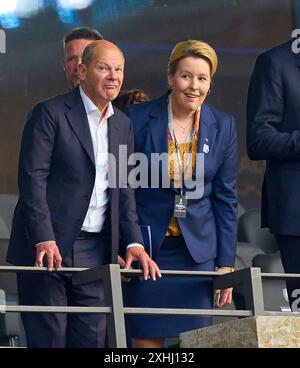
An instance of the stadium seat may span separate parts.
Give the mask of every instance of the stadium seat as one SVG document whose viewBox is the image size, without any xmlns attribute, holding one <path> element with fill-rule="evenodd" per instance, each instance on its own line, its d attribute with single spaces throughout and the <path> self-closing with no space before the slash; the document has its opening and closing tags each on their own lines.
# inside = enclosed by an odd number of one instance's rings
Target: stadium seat
<svg viewBox="0 0 300 368">
<path fill-rule="evenodd" d="M 2 219 L 6 226 L 10 234 L 12 223 L 12 219 L 14 211 L 15 208 L 18 200 L 18 196 L 14 194 L 0 194 L 0 218 Z"/>
<path fill-rule="evenodd" d="M 10 232 L 6 224 L 2 218 L 0 216 L 0 238 L 6 239 L 6 238 L 8 239 L 10 235 Z"/>
<path fill-rule="evenodd" d="M 8 313 L 0 313 L 0 346 L 26 346 L 25 334 L 19 313 L 14 313 L 10 312 Z M 2 290 L 2 296 L 5 292 L 5 299 L 6 304 L 13 305 L 18 305 L 18 299 L 16 279 L 16 274 L 12 273 L 0 272 L 0 290 Z M 5 260 L 7 251 L 8 239 L 0 239 L 0 266 L 8 265 Z"/>
<path fill-rule="evenodd" d="M 289 306 L 286 294 L 286 287 L 285 280 L 279 279 L 263 279 L 263 289 L 265 309 L 267 311 L 289 311 Z M 268 273 L 284 273 L 284 270 L 281 261 L 279 253 L 274 254 L 261 254 L 256 256 L 253 260 L 253 267 L 261 267 L 261 272 Z"/>
<path fill-rule="evenodd" d="M 246 242 L 250 243 L 255 244 L 260 248 L 262 252 L 267 254 L 271 253 L 275 253 L 278 249 L 275 239 L 275 237 L 271 234 L 267 228 L 261 228 L 261 217 L 259 209 L 251 209 L 246 211 L 239 217 L 238 222 L 238 242 Z"/>
<path fill-rule="evenodd" d="M 238 202 L 238 218 L 245 212 L 245 208 L 240 204 Z"/>
</svg>

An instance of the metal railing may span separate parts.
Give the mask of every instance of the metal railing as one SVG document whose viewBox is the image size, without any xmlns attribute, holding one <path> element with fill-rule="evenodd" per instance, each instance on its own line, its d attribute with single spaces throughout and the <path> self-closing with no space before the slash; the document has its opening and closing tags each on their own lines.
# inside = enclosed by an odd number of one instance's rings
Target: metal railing
<svg viewBox="0 0 300 368">
<path fill-rule="evenodd" d="M 115 264 L 110 264 L 91 269 L 81 268 L 63 268 L 59 271 L 53 271 L 51 272 L 72 273 L 73 285 L 80 285 L 98 280 L 103 280 L 106 307 L 39 306 L 9 305 L 2 306 L 2 312 L 23 312 L 78 313 L 103 313 L 107 314 L 107 320 L 108 342 L 109 347 L 126 348 L 125 314 L 155 314 L 212 316 L 235 317 L 245 317 L 261 315 L 285 315 L 300 316 L 300 312 L 295 312 L 265 311 L 264 306 L 262 278 L 275 279 L 279 279 L 300 278 L 300 274 L 261 273 L 260 268 L 248 268 L 225 274 L 218 272 L 160 270 L 164 277 L 182 276 L 189 277 L 211 277 L 214 282 L 214 288 L 220 289 L 237 286 L 242 287 L 242 292 L 245 302 L 245 310 L 199 309 L 157 308 L 146 308 L 124 307 L 123 303 L 121 281 L 121 276 L 134 277 L 142 274 L 142 270 L 121 270 L 119 266 Z M 46 268 L 6 266 L 0 266 L 0 272 L 14 272 L 12 273 L 28 272 L 43 273 L 48 272 Z"/>
</svg>

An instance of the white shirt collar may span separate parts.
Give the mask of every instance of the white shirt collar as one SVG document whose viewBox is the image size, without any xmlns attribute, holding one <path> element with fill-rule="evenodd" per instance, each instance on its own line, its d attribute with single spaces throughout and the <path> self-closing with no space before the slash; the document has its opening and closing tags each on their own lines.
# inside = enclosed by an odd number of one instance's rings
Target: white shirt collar
<svg viewBox="0 0 300 368">
<path fill-rule="evenodd" d="M 83 90 L 81 86 L 79 86 L 79 89 L 82 100 L 87 114 L 96 111 L 100 114 L 98 115 L 101 116 L 101 110 L 98 109 L 98 108 L 93 102 L 86 94 Z M 105 119 L 107 119 L 113 115 L 114 113 L 113 107 L 111 102 L 109 102 L 108 105 L 105 117 Z"/>
</svg>

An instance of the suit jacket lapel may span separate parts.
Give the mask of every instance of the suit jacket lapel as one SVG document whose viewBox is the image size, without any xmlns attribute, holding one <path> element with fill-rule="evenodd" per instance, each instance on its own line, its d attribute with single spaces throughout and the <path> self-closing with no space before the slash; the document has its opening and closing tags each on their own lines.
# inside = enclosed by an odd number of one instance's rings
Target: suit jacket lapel
<svg viewBox="0 0 300 368">
<path fill-rule="evenodd" d="M 117 158 L 119 153 L 119 137 L 118 133 L 119 127 L 117 119 L 114 113 L 108 120 L 108 152 L 112 154 L 113 156 Z"/>
<path fill-rule="evenodd" d="M 217 130 L 215 126 L 215 118 L 209 106 L 205 104 L 203 104 L 201 108 L 200 121 L 199 128 L 198 151 L 198 153 L 203 153 L 205 154 L 205 158 L 208 157 L 209 151 L 212 149 L 214 142 Z"/>
<path fill-rule="evenodd" d="M 168 152 L 168 123 L 167 100 L 167 95 L 165 95 L 159 99 L 157 105 L 151 110 L 150 114 L 149 127 L 154 150 L 157 153 Z M 209 106 L 204 103 L 201 108 L 199 131 L 198 148 L 198 152 L 202 152 L 206 153 L 207 149 L 210 149 L 213 145 L 217 131 L 215 125 L 215 118 Z"/>
<path fill-rule="evenodd" d="M 168 123 L 167 100 L 167 95 L 165 95 L 159 99 L 157 104 L 150 113 L 149 129 L 155 153 L 159 153 L 168 152 Z M 217 131 L 215 124 L 216 121 L 212 111 L 208 105 L 204 104 L 201 107 L 200 122 L 199 126 L 198 153 L 204 153 L 204 157 L 205 161 L 209 158 L 209 150 L 212 149 L 215 139 Z M 171 187 L 176 191 L 173 187 L 173 183 L 171 181 Z"/>
<path fill-rule="evenodd" d="M 153 152 L 158 153 L 168 152 L 168 123 L 167 100 L 167 95 L 165 95 L 157 101 L 158 102 L 151 111 L 149 115 L 150 115 L 149 128 L 153 146 L 154 148 Z"/>
<path fill-rule="evenodd" d="M 109 192 L 110 202 L 109 200 L 110 212 L 111 231 L 113 234 L 113 228 L 115 225 L 116 220 L 116 216 L 118 216 L 118 207 L 116 195 L 112 188 L 119 188 L 119 171 L 118 167 L 119 163 L 119 128 L 119 123 L 114 113 L 108 120 L 108 153 L 109 151 L 108 165 Z M 114 250 L 114 248 L 117 249 L 117 245 L 113 246 L 113 252 L 117 255 L 117 250 Z M 115 162 L 114 158 L 116 158 L 116 162 L 117 166 L 115 168 Z"/>
<path fill-rule="evenodd" d="M 95 160 L 91 135 L 88 121 L 86 112 L 81 98 L 80 93 L 78 88 L 77 88 L 69 94 L 67 99 L 65 103 L 70 109 L 66 114 L 67 119 L 69 123 L 74 131 L 78 139 L 91 160 L 95 167 Z"/>
</svg>

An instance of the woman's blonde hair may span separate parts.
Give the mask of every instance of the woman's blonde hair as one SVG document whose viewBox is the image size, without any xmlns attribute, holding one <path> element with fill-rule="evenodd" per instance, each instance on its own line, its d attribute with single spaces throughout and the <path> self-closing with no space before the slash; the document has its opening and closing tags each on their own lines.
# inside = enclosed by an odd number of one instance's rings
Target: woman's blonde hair
<svg viewBox="0 0 300 368">
<path fill-rule="evenodd" d="M 168 66 L 168 74 L 174 75 L 177 70 L 179 62 L 183 59 L 190 56 L 192 57 L 205 59 L 209 63 L 210 67 L 211 77 L 215 74 L 217 68 L 218 62 L 218 58 L 216 53 L 214 49 L 210 45 L 205 42 L 197 40 L 186 40 L 188 41 L 183 41 L 176 44 L 170 56 Z"/>
</svg>

